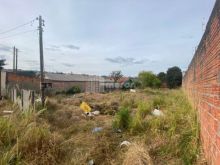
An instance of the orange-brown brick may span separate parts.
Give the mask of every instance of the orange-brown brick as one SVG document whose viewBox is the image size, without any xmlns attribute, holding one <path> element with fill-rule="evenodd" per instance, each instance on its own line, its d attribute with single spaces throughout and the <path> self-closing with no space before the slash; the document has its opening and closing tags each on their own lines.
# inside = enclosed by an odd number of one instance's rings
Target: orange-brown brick
<svg viewBox="0 0 220 165">
<path fill-rule="evenodd" d="M 203 36 L 196 52 L 193 58 L 183 79 L 183 88 L 187 95 L 198 111 L 198 116 L 200 120 L 201 132 L 201 139 L 204 151 L 208 164 L 220 165 L 220 0 L 217 0 L 214 8 L 207 25 L 206 30 Z"/>
</svg>

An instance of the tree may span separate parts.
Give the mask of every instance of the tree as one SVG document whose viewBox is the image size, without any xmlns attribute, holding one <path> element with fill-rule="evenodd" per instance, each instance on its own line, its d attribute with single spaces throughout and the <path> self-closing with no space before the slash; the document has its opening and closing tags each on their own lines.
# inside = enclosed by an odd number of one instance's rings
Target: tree
<svg viewBox="0 0 220 165">
<path fill-rule="evenodd" d="M 5 63 L 5 59 L 0 59 L 0 72 L 6 64 Z"/>
<path fill-rule="evenodd" d="M 177 88 L 181 86 L 182 84 L 182 72 L 180 68 L 176 66 L 173 67 L 168 69 L 167 72 L 167 84 L 169 88 Z"/>
<path fill-rule="evenodd" d="M 166 73 L 162 72 L 161 72 L 157 75 L 158 79 L 162 82 L 160 83 L 165 83 L 166 81 Z"/>
<path fill-rule="evenodd" d="M 161 85 L 161 81 L 157 78 L 156 74 L 155 76 L 152 72 L 149 72 L 143 71 L 139 73 L 138 77 L 139 83 L 140 81 L 140 86 L 143 88 L 149 87 L 154 88 L 159 88 Z"/>
<path fill-rule="evenodd" d="M 111 71 L 110 77 L 113 79 L 114 83 L 114 89 L 115 87 L 115 83 L 120 79 L 124 76 L 123 75 L 121 71 L 113 71 L 112 73 Z"/>
</svg>

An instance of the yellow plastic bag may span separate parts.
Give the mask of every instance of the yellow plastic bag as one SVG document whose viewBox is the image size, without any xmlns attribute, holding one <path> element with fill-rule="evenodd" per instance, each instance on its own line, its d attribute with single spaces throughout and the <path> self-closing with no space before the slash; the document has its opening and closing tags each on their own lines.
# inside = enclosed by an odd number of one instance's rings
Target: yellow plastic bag
<svg viewBox="0 0 220 165">
<path fill-rule="evenodd" d="M 87 113 L 91 112 L 91 108 L 86 102 L 82 102 L 80 106 L 81 109 L 86 113 Z"/>
</svg>

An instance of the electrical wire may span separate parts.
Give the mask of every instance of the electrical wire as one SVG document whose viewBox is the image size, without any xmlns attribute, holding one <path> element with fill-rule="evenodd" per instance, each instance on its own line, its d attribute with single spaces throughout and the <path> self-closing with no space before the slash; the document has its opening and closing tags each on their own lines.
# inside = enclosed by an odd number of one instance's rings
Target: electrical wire
<svg viewBox="0 0 220 165">
<path fill-rule="evenodd" d="M 38 30 L 36 28 L 35 30 L 31 30 L 25 31 L 18 33 L 17 33 L 13 35 L 8 36 L 1 38 L 0 39 L 0 40 L 5 39 L 6 39 L 16 36 L 28 33 L 33 32 Z"/>
<path fill-rule="evenodd" d="M 30 24 L 33 24 L 34 23 L 36 19 L 34 19 L 26 23 L 16 26 L 15 27 L 5 31 L 1 32 L 0 31 L 0 35 L 3 34 L 8 33 L 15 30 Z"/>
</svg>

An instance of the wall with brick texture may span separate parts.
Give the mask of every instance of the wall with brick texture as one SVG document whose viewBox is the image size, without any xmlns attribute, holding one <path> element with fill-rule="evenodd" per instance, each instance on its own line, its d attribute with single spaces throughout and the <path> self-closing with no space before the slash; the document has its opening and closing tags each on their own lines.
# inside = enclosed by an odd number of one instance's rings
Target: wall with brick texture
<svg viewBox="0 0 220 165">
<path fill-rule="evenodd" d="M 90 82 L 92 81 L 59 81 L 49 80 L 45 80 L 45 82 L 50 83 L 52 83 L 52 88 L 51 90 L 55 92 L 58 91 L 65 91 L 69 89 L 74 86 L 78 86 L 81 90 L 83 92 L 102 92 L 100 85 L 100 82 L 96 81 Z M 20 89 L 33 90 L 37 92 L 40 92 L 40 80 L 38 77 L 34 76 L 20 75 L 22 74 L 17 75 L 13 72 L 7 72 L 6 81 L 7 86 L 11 87 L 15 85 L 18 85 Z"/>
<path fill-rule="evenodd" d="M 6 77 L 6 82 L 7 86 L 12 86 L 16 84 L 17 85 L 21 88 L 19 89 L 23 89 L 39 91 L 40 89 L 40 79 L 34 76 L 28 76 L 20 75 L 16 75 L 16 73 L 12 72 L 7 72 Z"/>
<path fill-rule="evenodd" d="M 204 34 L 195 54 L 183 79 L 183 88 L 195 107 L 198 111 L 199 120 L 201 128 L 201 138 L 204 151 L 208 164 L 220 165 L 220 0 L 217 0 L 215 6 L 211 15 Z"/>
</svg>

